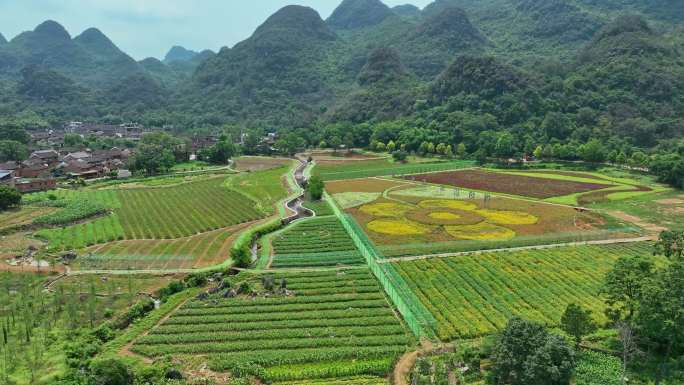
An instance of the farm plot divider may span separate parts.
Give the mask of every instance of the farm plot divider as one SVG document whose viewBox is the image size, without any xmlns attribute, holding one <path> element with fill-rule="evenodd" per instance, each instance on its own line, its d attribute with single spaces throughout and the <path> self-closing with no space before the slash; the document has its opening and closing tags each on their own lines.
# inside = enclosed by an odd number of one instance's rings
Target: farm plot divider
<svg viewBox="0 0 684 385">
<path fill-rule="evenodd" d="M 382 257 L 352 217 L 342 212 L 332 198 L 325 192 L 325 198 L 329 203 L 334 213 L 340 220 L 344 227 L 367 262 L 370 269 L 394 304 L 413 333 L 419 338 L 436 339 L 435 333 L 437 322 L 435 318 L 424 306 L 411 290 L 406 282 L 396 270 L 392 264 L 377 263 Z"/>
</svg>

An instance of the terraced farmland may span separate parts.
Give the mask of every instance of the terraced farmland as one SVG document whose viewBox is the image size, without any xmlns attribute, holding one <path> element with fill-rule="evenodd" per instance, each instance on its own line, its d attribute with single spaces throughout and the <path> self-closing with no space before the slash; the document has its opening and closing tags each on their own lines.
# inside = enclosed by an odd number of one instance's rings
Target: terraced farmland
<svg viewBox="0 0 684 385">
<path fill-rule="evenodd" d="M 352 265 L 365 264 L 365 260 L 358 251 L 344 228 L 337 218 L 332 217 L 318 217 L 299 222 L 292 227 L 282 232 L 273 242 L 275 256 L 271 267 L 313 267 L 343 265 Z"/>
<path fill-rule="evenodd" d="M 228 259 L 231 242 L 236 234 L 243 226 L 235 226 L 233 227 L 205 233 L 195 236 L 170 240 L 134 240 L 109 243 L 87 249 L 89 256 L 82 258 L 81 268 L 101 270 L 180 269 L 200 268 L 219 264 Z"/>
<path fill-rule="evenodd" d="M 474 337 L 492 333 L 503 327 L 511 316 L 519 316 L 551 326 L 557 325 L 567 304 L 573 302 L 592 310 L 595 317 L 603 317 L 604 302 L 598 294 L 605 274 L 619 257 L 633 255 L 647 255 L 651 253 L 651 245 L 647 243 L 616 245 L 571 247 L 507 253 L 503 252 L 395 263 L 395 266 L 421 301 L 438 321 L 437 335 L 443 340 Z"/>
<path fill-rule="evenodd" d="M 257 365 L 264 370 L 258 375 L 267 381 L 292 381 L 360 376 L 383 377 L 388 374 L 397 358 L 414 342 L 393 312 L 376 281 L 367 269 L 356 269 L 343 272 L 320 272 L 300 274 L 279 274 L 274 277 L 276 282 L 285 279 L 289 293 L 251 298 L 243 297 L 222 299 L 220 293 L 206 300 L 192 299 L 146 335 L 139 338 L 132 347 L 133 352 L 152 358 L 165 356 L 206 355 L 213 370 L 222 371 L 245 365 Z"/>
<path fill-rule="evenodd" d="M 121 190 L 119 199 L 124 203 L 117 213 L 127 239 L 170 239 L 188 236 L 237 224 L 252 221 L 262 217 L 261 213 L 254 209 L 253 204 L 244 196 L 222 186 L 224 178 L 216 178 L 203 181 L 185 184 L 172 188 Z"/>
<path fill-rule="evenodd" d="M 40 230 L 36 235 L 47 240 L 51 250 L 73 250 L 103 243 L 128 239 L 151 240 L 183 238 L 259 219 L 265 215 L 254 207 L 255 203 L 244 195 L 224 186 L 224 178 L 213 178 L 168 187 L 91 191 L 85 192 L 83 197 L 71 199 L 94 199 L 105 203 L 114 210 L 113 214 L 87 222 L 61 228 Z"/>
</svg>

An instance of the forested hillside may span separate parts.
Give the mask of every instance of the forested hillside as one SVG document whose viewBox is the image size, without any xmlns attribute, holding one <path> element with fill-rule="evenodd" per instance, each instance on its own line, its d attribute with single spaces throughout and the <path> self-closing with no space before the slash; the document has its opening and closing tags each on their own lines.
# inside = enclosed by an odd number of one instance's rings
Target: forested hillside
<svg viewBox="0 0 684 385">
<path fill-rule="evenodd" d="M 317 144 L 327 136 L 353 137 L 355 146 L 391 140 L 404 145 L 406 150 L 415 150 L 424 141 L 465 146 L 469 153 L 483 156 L 531 153 L 541 145 L 548 155 L 569 159 L 581 157 L 581 147 L 593 139 L 601 140 L 603 158 L 653 149 L 672 151 L 684 129 L 682 90 L 684 86 L 684 5 L 674 1 L 616 0 L 437 0 L 422 9 L 409 5 L 390 8 L 378 0 L 344 0 L 325 21 L 313 8 L 288 5 L 267 19 L 248 39 L 218 53 L 173 47 L 162 61 L 152 57 L 136 63 L 97 29 L 89 29 L 74 39 L 58 23 L 49 21 L 6 42 L 0 37 L 0 79 L 7 92 L 0 103 L 0 111 L 9 116 L 32 111 L 55 123 L 70 119 L 118 121 L 134 120 L 157 125 L 166 124 L 188 130 L 234 124 L 248 130 L 294 130 L 310 144 Z"/>
</svg>

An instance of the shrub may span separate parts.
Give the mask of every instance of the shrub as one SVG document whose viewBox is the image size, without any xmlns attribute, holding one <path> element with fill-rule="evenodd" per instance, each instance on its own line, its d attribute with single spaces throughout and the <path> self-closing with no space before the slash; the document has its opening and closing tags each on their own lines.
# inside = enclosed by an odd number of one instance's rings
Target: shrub
<svg viewBox="0 0 684 385">
<path fill-rule="evenodd" d="M 0 186 L 0 210 L 5 210 L 12 207 L 18 206 L 21 202 L 22 196 L 20 192 L 16 189 L 12 187 L 6 186 Z"/>
</svg>

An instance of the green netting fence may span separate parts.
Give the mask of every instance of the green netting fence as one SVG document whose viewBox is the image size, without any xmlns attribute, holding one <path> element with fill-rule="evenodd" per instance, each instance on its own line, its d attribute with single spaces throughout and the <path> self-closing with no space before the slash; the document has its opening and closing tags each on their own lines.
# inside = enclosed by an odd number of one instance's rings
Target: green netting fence
<svg viewBox="0 0 684 385">
<path fill-rule="evenodd" d="M 344 227 L 367 262 L 370 269 L 381 284 L 383 288 L 414 334 L 419 338 L 436 339 L 435 330 L 437 322 L 412 291 L 404 279 L 391 264 L 377 262 L 383 258 L 357 223 L 350 215 L 342 212 L 334 201 L 326 192 L 325 199 L 329 202 L 335 214 L 340 220 Z"/>
</svg>

